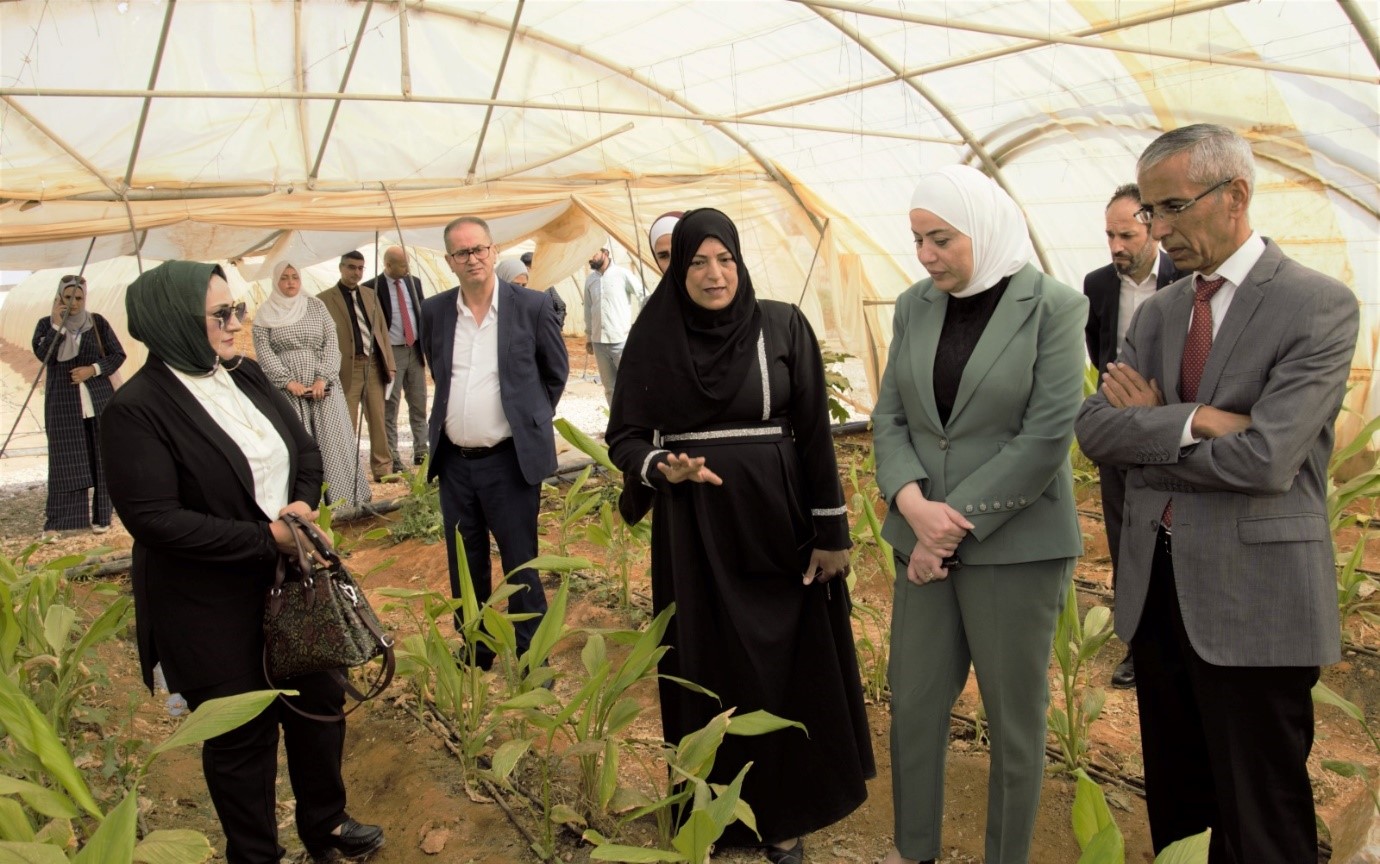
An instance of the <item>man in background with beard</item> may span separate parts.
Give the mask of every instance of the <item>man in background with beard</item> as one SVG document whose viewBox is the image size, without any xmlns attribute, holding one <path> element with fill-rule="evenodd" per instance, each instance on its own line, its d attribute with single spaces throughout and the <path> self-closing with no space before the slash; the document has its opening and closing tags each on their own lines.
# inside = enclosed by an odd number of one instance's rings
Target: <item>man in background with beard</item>
<svg viewBox="0 0 1380 864">
<path fill-rule="evenodd" d="M 1097 369 L 1099 386 L 1107 365 L 1117 359 L 1119 348 L 1134 313 L 1141 303 L 1179 276 L 1171 260 L 1159 248 L 1148 227 L 1137 220 L 1135 215 L 1141 206 L 1139 188 L 1134 182 L 1117 187 L 1108 204 L 1105 213 L 1105 233 L 1113 262 L 1086 275 L 1083 289 L 1091 304 L 1085 332 L 1089 356 Z M 1126 469 L 1111 465 L 1099 465 L 1101 498 L 1115 590 L 1125 489 Z M 1135 685 L 1134 664 L 1129 650 L 1113 673 L 1111 681 L 1114 687 L 1127 688 Z"/>
</svg>

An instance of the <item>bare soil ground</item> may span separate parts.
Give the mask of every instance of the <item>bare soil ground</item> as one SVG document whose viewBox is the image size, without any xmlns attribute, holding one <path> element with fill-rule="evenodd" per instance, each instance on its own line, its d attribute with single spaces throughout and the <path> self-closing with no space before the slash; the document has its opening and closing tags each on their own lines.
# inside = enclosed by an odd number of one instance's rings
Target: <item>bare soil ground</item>
<svg viewBox="0 0 1380 864">
<path fill-rule="evenodd" d="M 461 778 L 458 764 L 433 729 L 412 713 L 416 701 L 407 682 L 399 680 L 382 699 L 363 706 L 350 717 L 345 766 L 352 815 L 384 826 L 389 842 L 374 860 L 384 864 L 423 862 L 494 864 L 537 860 L 503 809 Z M 810 862 L 875 862 L 891 847 L 891 804 L 887 706 L 872 704 L 870 713 L 879 773 L 865 805 L 840 823 L 807 839 Z M 988 756 L 963 724 L 955 723 L 948 766 L 943 862 L 982 861 Z M 199 756 L 195 750 L 173 751 L 154 765 L 142 799 L 145 828 L 193 828 L 205 832 L 219 850 L 224 842 L 202 781 Z M 102 652 L 110 683 L 99 695 L 111 718 L 107 728 L 90 730 L 90 735 L 162 741 L 178 721 L 168 717 L 161 698 L 148 695 L 140 682 L 132 634 Z M 348 564 L 361 575 L 377 609 L 386 605 L 376 590 L 385 586 L 447 590 L 444 547 L 408 541 L 395 546 L 388 539 L 355 543 Z M 1321 759 L 1357 760 L 1375 772 L 1380 762 L 1359 728 L 1332 708 L 1319 708 L 1311 771 L 1319 815 L 1328 822 L 1362 789 L 1361 780 L 1341 778 L 1321 769 Z M 1109 689 L 1106 711 L 1092 729 L 1094 763 L 1130 779 L 1141 775 L 1135 693 Z M 1069 823 L 1074 785 L 1052 765 L 1047 773 L 1032 860 L 1038 864 L 1070 864 L 1079 856 Z M 38 537 L 45 491 L 40 485 L 12 490 L 0 496 L 0 550 L 12 557 Z M 1364 651 L 1348 651 L 1342 663 L 1324 670 L 1324 680 L 1373 716 L 1380 701 L 1380 656 Z M 1075 577 L 1095 590 L 1080 590 L 1080 606 L 1111 603 L 1095 589 L 1110 586 L 1110 567 L 1094 497 L 1081 503 L 1087 547 Z M 1125 837 L 1128 862 L 1152 862 L 1144 804 L 1131 788 L 1103 784 Z M 647 616 L 616 610 L 608 592 L 587 583 L 572 595 L 568 624 L 587 627 L 629 627 Z M 118 523 L 108 535 L 71 534 L 42 547 L 33 556 L 36 562 L 103 546 L 119 554 L 131 542 Z M 889 612 L 891 591 L 886 578 L 873 568 L 862 573 L 854 597 Z M 284 769 L 278 779 L 282 838 L 292 857 L 303 855 L 292 828 L 292 794 Z M 552 664 L 566 675 L 555 683 L 559 696 L 580 670 L 580 639 L 571 639 L 558 648 Z M 1093 686 L 1104 686 L 1126 648 L 1114 639 L 1097 659 L 1091 675 Z M 654 739 L 657 729 L 654 688 L 638 694 L 647 710 L 628 735 Z M 565 862 L 588 862 L 590 850 L 567 833 L 558 856 Z M 533 830 L 538 817 L 519 796 L 506 799 L 517 820 Z M 841 444 L 842 463 L 857 462 L 870 442 L 862 435 Z M 1353 623 L 1349 638 L 1362 645 L 1380 649 L 1380 632 Z M 399 635 L 413 626 L 410 614 L 398 608 L 383 612 L 386 621 Z M 715 861 L 752 862 L 766 860 L 753 850 L 721 850 Z M 339 526 L 351 539 L 388 522 L 386 517 Z M 976 683 L 971 679 L 956 711 L 971 716 L 976 705 Z M 653 832 L 643 824 L 624 835 L 625 842 L 647 841 Z M 633 576 L 634 595 L 650 594 L 643 566 Z M 404 494 L 400 484 L 376 487 L 375 500 Z M 1366 555 L 1366 567 L 1380 568 L 1380 550 L 1373 542 Z M 557 795 L 574 789 L 572 776 L 556 776 Z M 87 600 L 91 612 L 108 599 L 92 591 Z M 594 557 L 596 550 L 576 542 L 573 553 Z M 1051 667 L 1051 685 L 1058 700 L 1057 676 Z"/>
</svg>

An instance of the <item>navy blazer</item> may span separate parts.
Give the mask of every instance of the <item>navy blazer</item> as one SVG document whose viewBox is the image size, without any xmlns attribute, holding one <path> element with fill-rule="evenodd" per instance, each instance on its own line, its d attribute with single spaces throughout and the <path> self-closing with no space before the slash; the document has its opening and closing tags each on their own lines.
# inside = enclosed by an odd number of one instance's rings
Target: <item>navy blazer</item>
<svg viewBox="0 0 1380 864">
<path fill-rule="evenodd" d="M 1111 263 L 1086 275 L 1082 292 L 1088 297 L 1090 305 L 1085 334 L 1089 357 L 1098 371 L 1099 384 L 1107 365 L 1116 360 L 1119 348 L 1117 330 L 1121 284 L 1120 276 Z M 1157 279 L 1157 291 L 1181 277 L 1168 255 L 1160 249 Z"/>
<path fill-rule="evenodd" d="M 557 464 L 552 421 L 569 373 L 568 356 L 552 300 L 547 294 L 522 288 L 497 279 L 499 376 L 502 406 L 511 429 L 519 462 L 525 481 L 535 486 L 555 471 Z M 429 425 L 429 452 L 436 454 L 449 404 L 453 348 L 460 289 L 456 287 L 426 300 L 422 309 L 422 350 L 431 366 L 435 390 Z M 429 466 L 428 480 L 438 474 L 435 460 Z"/>
<path fill-rule="evenodd" d="M 363 283 L 373 289 L 383 313 L 385 329 L 391 328 L 393 310 L 392 308 L 395 292 L 391 279 L 381 272 L 374 278 Z M 418 346 L 420 346 L 420 322 L 423 305 L 423 298 L 419 279 L 409 274 L 402 278 L 412 300 L 413 305 L 417 312 L 417 326 Z M 416 353 L 425 366 L 425 353 L 419 349 Z"/>
</svg>

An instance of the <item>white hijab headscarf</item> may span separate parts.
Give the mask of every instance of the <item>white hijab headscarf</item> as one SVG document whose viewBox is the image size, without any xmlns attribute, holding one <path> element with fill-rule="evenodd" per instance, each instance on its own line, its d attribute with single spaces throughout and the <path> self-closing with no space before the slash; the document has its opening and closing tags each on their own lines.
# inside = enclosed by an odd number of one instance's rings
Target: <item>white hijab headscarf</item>
<svg viewBox="0 0 1380 864">
<path fill-rule="evenodd" d="M 300 320 L 307 310 L 309 304 L 304 285 L 293 298 L 284 295 L 278 287 L 283 272 L 290 267 L 297 271 L 300 280 L 302 276 L 302 270 L 291 262 L 279 261 L 273 269 L 272 289 L 268 297 L 256 310 L 253 325 L 269 328 L 289 326 Z"/>
<path fill-rule="evenodd" d="M 920 209 L 932 212 L 972 240 L 973 273 L 966 287 L 950 295 L 961 298 L 973 296 L 991 288 L 1029 263 L 1034 253 L 1025 219 L 1015 201 L 991 179 L 976 169 L 963 165 L 949 165 L 921 177 L 912 196 L 911 210 Z"/>
<path fill-rule="evenodd" d="M 528 273 L 528 269 L 519 258 L 506 258 L 500 260 L 495 268 L 495 273 L 500 280 L 513 284 L 513 280 L 516 276 Z"/>
</svg>

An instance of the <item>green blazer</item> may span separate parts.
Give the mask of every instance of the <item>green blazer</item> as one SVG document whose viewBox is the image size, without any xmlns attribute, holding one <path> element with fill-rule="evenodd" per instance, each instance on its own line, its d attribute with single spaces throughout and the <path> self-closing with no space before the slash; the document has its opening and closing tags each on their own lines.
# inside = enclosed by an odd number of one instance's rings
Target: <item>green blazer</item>
<svg viewBox="0 0 1380 864">
<path fill-rule="evenodd" d="M 1083 548 L 1076 512 L 1069 456 L 1074 420 L 1081 403 L 1084 365 L 1083 330 L 1089 309 L 1086 297 L 1028 264 L 1014 274 L 964 370 L 948 424 L 941 426 L 932 388 L 935 354 L 949 298 L 925 278 L 898 297 L 887 364 L 873 418 L 878 484 L 890 508 L 882 535 L 906 559 L 914 548 L 916 537 L 893 503 L 898 490 L 917 480 L 927 500 L 946 501 L 975 525 L 957 549 L 963 563 L 988 565 L 1077 557 Z"/>
</svg>

